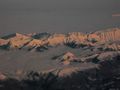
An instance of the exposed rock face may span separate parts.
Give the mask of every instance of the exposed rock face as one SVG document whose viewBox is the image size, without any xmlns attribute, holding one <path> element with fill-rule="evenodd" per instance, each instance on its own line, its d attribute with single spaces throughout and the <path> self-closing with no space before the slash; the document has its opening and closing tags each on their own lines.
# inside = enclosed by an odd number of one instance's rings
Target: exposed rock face
<svg viewBox="0 0 120 90">
<path fill-rule="evenodd" d="M 0 46 L 5 45 L 8 43 L 8 40 L 0 39 Z"/>
<path fill-rule="evenodd" d="M 99 55 L 100 54 L 95 54 L 93 55 L 85 57 L 82 57 L 81 60 L 83 62 L 92 62 L 94 59 L 97 60 L 97 58 Z"/>
<path fill-rule="evenodd" d="M 26 46 L 29 47 L 39 46 L 43 45 L 43 42 L 40 40 L 35 39 L 31 40 Z"/>
<path fill-rule="evenodd" d="M 63 34 L 54 34 L 47 39 L 47 40 L 50 46 L 54 46 L 59 44 L 63 44 L 65 39 L 65 35 Z"/>
<path fill-rule="evenodd" d="M 8 43 L 6 43 L 7 46 L 10 48 L 19 48 L 25 45 L 25 44 L 31 40 L 30 37 L 26 36 L 26 35 L 19 34 L 17 33 L 2 38 L 5 38 L 6 41 L 8 41 Z M 5 44 L 4 44 L 5 45 Z M 2 45 L 1 46 L 2 46 Z"/>
<path fill-rule="evenodd" d="M 100 31 L 93 33 L 96 34 L 98 37 L 99 35 L 99 40 L 102 42 L 106 42 L 107 40 L 107 42 L 119 40 L 120 36 L 120 29 L 116 28 L 112 28 L 114 29 L 109 29 L 105 31 Z"/>
<path fill-rule="evenodd" d="M 66 42 L 70 42 L 74 41 L 79 43 L 84 42 L 85 42 L 86 38 L 87 40 L 87 35 L 79 32 L 72 32 L 74 33 L 70 33 L 67 35 Z"/>
<path fill-rule="evenodd" d="M 50 46 L 63 45 L 63 44 L 74 48 L 79 47 L 93 46 L 91 47 L 101 46 L 102 44 L 102 49 L 105 50 L 120 50 L 120 45 L 119 41 L 120 43 L 119 37 L 120 39 L 120 29 L 118 28 L 114 28 L 112 29 L 108 29 L 104 31 L 99 31 L 91 33 L 86 34 L 78 32 L 76 32 L 65 34 L 53 34 L 45 33 L 35 34 L 37 33 L 25 35 L 16 33 L 14 34 L 9 35 L 4 37 L 3 36 L 1 40 L 0 38 L 0 46 L 5 45 L 7 45 L 8 44 L 10 48 L 14 48 L 29 47 L 34 47 L 43 46 L 45 45 Z M 9 41 L 9 45 L 8 43 Z"/>
<path fill-rule="evenodd" d="M 120 51 L 106 51 L 108 52 L 103 52 L 95 54 L 89 56 L 83 57 L 80 58 L 80 60 L 84 62 L 88 62 L 99 63 L 105 61 L 110 61 L 115 59 L 115 57 L 120 56 Z"/>
<path fill-rule="evenodd" d="M 68 65 L 72 63 L 70 62 L 75 62 L 80 60 L 74 55 L 74 54 L 70 52 L 67 52 L 57 57 L 56 60 L 61 60 L 59 61 L 63 63 L 61 64 Z"/>
<path fill-rule="evenodd" d="M 74 54 L 70 52 L 66 52 L 62 57 L 62 60 L 64 64 L 69 64 L 70 62 L 74 61 L 73 62 L 78 60 L 78 59 Z M 67 62 L 68 62 L 68 63 L 67 63 Z"/>
<path fill-rule="evenodd" d="M 11 47 L 14 48 L 15 47 L 16 48 L 20 48 L 21 47 L 25 44 L 31 40 L 30 37 L 28 37 L 24 35 L 20 34 L 16 34 L 16 36 L 12 38 L 9 39 Z"/>
</svg>

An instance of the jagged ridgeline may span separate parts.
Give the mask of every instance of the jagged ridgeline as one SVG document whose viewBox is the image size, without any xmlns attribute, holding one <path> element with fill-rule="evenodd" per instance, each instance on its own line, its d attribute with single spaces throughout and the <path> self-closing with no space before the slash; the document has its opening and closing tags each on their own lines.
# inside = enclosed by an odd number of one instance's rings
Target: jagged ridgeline
<svg viewBox="0 0 120 90">
<path fill-rule="evenodd" d="M 64 45 L 73 48 L 89 48 L 91 47 L 96 49 L 96 48 L 100 50 L 120 50 L 120 40 L 119 42 L 120 34 L 120 29 L 118 28 L 113 28 L 111 29 L 103 30 L 90 33 L 85 34 L 80 32 L 73 32 L 66 34 L 46 33 L 48 32 L 40 33 L 24 34 L 22 34 L 16 33 L 4 36 L 0 38 L 0 49 L 8 50 L 13 49 L 25 49 L 29 51 L 43 51 L 49 49 L 51 47 L 55 47 L 60 45 Z"/>
</svg>

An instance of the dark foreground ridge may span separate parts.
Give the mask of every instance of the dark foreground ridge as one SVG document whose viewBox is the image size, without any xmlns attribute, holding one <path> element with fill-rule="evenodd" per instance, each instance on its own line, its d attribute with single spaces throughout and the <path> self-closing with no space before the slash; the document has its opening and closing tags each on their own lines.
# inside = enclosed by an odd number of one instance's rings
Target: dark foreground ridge
<svg viewBox="0 0 120 90">
<path fill-rule="evenodd" d="M 20 80 L 12 78 L 8 78 L 0 81 L 0 90 L 120 90 L 120 56 L 116 56 L 118 57 L 114 58 L 114 61 L 107 61 L 100 63 L 99 68 L 89 69 L 85 71 L 81 71 L 74 73 L 73 72 L 70 76 L 64 77 L 59 77 L 56 73 L 56 75 L 50 72 L 50 73 L 45 74 L 34 72 L 32 71 L 27 74 L 24 78 Z"/>
</svg>

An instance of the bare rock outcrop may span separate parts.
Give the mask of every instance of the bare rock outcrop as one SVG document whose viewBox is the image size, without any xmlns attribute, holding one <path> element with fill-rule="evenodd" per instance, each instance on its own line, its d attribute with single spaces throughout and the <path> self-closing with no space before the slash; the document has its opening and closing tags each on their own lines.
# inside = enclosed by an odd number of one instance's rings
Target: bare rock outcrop
<svg viewBox="0 0 120 90">
<path fill-rule="evenodd" d="M 64 34 L 54 34 L 47 39 L 47 40 L 50 46 L 55 46 L 56 45 L 63 44 L 63 43 L 65 39 L 66 38 Z"/>
<path fill-rule="evenodd" d="M 14 48 L 29 47 L 34 47 L 43 46 L 44 48 L 44 45 L 50 46 L 65 45 L 69 46 L 73 48 L 80 47 L 91 47 L 89 46 L 95 47 L 102 46 L 102 49 L 105 50 L 120 50 L 120 39 L 119 41 L 120 35 L 120 29 L 118 28 L 111 28 L 113 29 L 109 29 L 102 31 L 98 31 L 91 33 L 86 33 L 88 34 L 78 32 L 74 32 L 66 34 L 57 34 L 55 33 L 51 34 L 47 33 L 43 33 L 37 34 L 39 33 L 29 34 L 21 34 L 17 33 L 6 36 L 1 38 L 0 41 L 0 46 L 8 44 L 10 48 Z M 8 43 L 9 41 L 9 45 Z"/>
<path fill-rule="evenodd" d="M 73 62 L 78 62 L 79 60 L 76 55 L 71 52 L 67 52 L 63 54 L 58 56 L 56 59 L 57 60 L 58 60 L 64 65 L 68 65 L 72 63 Z"/>
<path fill-rule="evenodd" d="M 0 46 L 5 45 L 8 43 L 8 40 L 0 39 Z"/>
</svg>

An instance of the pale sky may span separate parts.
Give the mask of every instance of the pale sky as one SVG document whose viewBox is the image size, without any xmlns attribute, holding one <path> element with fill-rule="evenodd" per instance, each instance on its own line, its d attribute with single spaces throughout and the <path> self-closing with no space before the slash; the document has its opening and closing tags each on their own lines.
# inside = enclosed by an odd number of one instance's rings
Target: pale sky
<svg viewBox="0 0 120 90">
<path fill-rule="evenodd" d="M 41 32 L 57 32 L 61 33 L 68 32 L 73 32 L 77 31 L 86 32 L 94 31 L 106 28 L 117 27 L 119 27 L 120 25 L 120 18 L 119 16 L 115 17 L 112 16 L 115 15 L 120 15 L 120 0 L 0 0 L 0 35 L 12 33 L 16 32 L 21 33 Z"/>
</svg>

